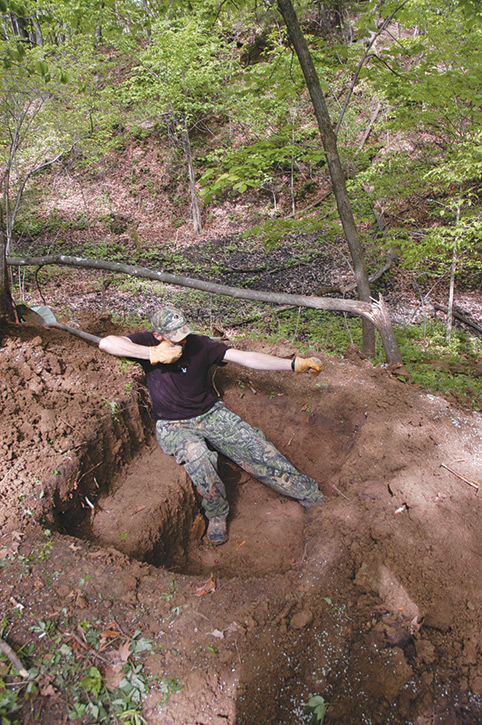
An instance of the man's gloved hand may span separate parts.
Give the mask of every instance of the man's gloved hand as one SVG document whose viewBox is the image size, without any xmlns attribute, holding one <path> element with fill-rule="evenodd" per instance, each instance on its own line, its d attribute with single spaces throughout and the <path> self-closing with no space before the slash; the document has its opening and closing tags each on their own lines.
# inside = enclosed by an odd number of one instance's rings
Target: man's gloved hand
<svg viewBox="0 0 482 725">
<path fill-rule="evenodd" d="M 152 365 L 159 363 L 168 364 L 175 362 L 181 357 L 183 350 L 182 346 L 173 344 L 165 341 L 156 346 L 150 347 L 149 352 L 149 360 Z"/>
<path fill-rule="evenodd" d="M 318 358 L 307 358 L 295 357 L 293 363 L 293 369 L 295 373 L 308 372 L 312 376 L 318 376 L 322 369 L 321 359 L 320 361 Z"/>
</svg>

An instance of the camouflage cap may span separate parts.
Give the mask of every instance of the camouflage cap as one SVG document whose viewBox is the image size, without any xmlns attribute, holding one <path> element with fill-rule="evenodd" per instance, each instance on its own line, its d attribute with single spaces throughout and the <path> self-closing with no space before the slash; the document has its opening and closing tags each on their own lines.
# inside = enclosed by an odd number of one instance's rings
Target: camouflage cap
<svg viewBox="0 0 482 725">
<path fill-rule="evenodd" d="M 151 323 L 154 331 L 166 337 L 172 342 L 176 343 L 181 341 L 188 335 L 194 332 L 192 328 L 186 321 L 184 314 L 177 308 L 170 306 L 164 306 L 154 313 L 151 319 Z"/>
</svg>

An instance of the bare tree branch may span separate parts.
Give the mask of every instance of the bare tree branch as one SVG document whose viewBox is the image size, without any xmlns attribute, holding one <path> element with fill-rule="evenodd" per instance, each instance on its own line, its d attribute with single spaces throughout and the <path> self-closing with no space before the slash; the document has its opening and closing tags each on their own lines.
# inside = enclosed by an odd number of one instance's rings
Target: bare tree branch
<svg viewBox="0 0 482 725">
<path fill-rule="evenodd" d="M 18 672 L 20 676 L 24 678 L 28 677 L 28 672 L 23 666 L 17 655 L 7 642 L 0 638 L 0 652 L 7 656 L 10 661 Z"/>
</svg>

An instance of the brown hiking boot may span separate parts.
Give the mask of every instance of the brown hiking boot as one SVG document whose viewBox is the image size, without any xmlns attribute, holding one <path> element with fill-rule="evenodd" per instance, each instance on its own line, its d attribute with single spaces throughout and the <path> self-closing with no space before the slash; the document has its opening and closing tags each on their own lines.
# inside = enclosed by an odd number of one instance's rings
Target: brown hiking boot
<svg viewBox="0 0 482 725">
<path fill-rule="evenodd" d="M 309 498 L 299 499 L 299 501 L 303 506 L 307 510 L 312 509 L 311 508 L 324 502 L 324 497 L 321 491 L 314 494 Z"/>
<path fill-rule="evenodd" d="M 228 540 L 227 527 L 227 514 L 222 516 L 216 516 L 209 519 L 207 531 L 207 542 L 217 546 L 222 545 Z"/>
</svg>

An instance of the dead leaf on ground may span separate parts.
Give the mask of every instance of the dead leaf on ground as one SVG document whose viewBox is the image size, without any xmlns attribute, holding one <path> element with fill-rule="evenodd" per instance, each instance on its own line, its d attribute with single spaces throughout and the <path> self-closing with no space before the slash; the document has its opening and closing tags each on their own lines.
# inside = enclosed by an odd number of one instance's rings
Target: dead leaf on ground
<svg viewBox="0 0 482 725">
<path fill-rule="evenodd" d="M 213 575 L 211 572 L 209 579 L 203 584 L 195 591 L 195 595 L 199 597 L 209 593 L 215 592 L 216 588 L 216 584 L 213 577 Z"/>
<path fill-rule="evenodd" d="M 221 630 L 217 629 L 214 629 L 213 631 L 208 634 L 210 634 L 215 637 L 220 639 L 224 639 L 224 634 Z"/>
<path fill-rule="evenodd" d="M 56 696 L 57 693 L 51 684 L 49 684 L 45 687 L 40 689 L 40 694 L 43 696 Z"/>
<path fill-rule="evenodd" d="M 234 634 L 238 633 L 240 629 L 239 625 L 235 622 L 232 622 L 227 628 L 225 631 L 229 634 Z"/>
<path fill-rule="evenodd" d="M 131 653 L 130 648 L 131 640 L 127 640 L 117 649 L 112 651 L 105 655 L 109 661 L 105 669 L 105 683 L 108 689 L 113 689 L 118 688 L 120 683 L 124 676 L 123 667 L 127 662 L 132 653 Z"/>
<path fill-rule="evenodd" d="M 69 643 L 69 645 L 74 652 L 85 650 L 85 646 L 81 645 L 81 644 L 78 639 L 73 636 L 75 635 L 70 634 L 66 636 Z"/>
<path fill-rule="evenodd" d="M 13 545 L 10 547 L 5 547 L 1 549 L 0 550 L 0 558 L 6 558 L 4 559 L 10 558 L 14 558 L 18 551 L 18 544 L 16 547 Z"/>
<path fill-rule="evenodd" d="M 124 636 L 119 630 L 112 627 L 108 627 L 100 634 L 99 643 L 99 649 L 102 650 L 106 647 L 110 640 L 119 638 Z"/>
<path fill-rule="evenodd" d="M 85 644 L 87 647 L 87 641 L 85 637 L 84 631 L 81 625 L 79 623 L 77 626 L 77 631 L 81 639 Z"/>
<path fill-rule="evenodd" d="M 9 600 L 13 607 L 18 608 L 20 609 L 18 610 L 22 610 L 25 608 L 23 604 L 17 601 L 14 597 L 10 597 Z"/>
<path fill-rule="evenodd" d="M 122 662 L 118 662 L 114 664 L 108 664 L 105 668 L 105 684 L 108 689 L 117 689 L 124 676 L 124 674 L 122 670 L 123 664 Z"/>
<path fill-rule="evenodd" d="M 122 663 L 126 663 L 133 652 L 130 651 L 131 640 L 127 640 L 118 648 L 117 653 Z"/>
<path fill-rule="evenodd" d="M 107 628 L 101 633 L 101 637 L 106 639 L 107 638 L 115 638 L 121 636 L 122 636 L 120 631 L 116 629 L 112 628 Z"/>
<path fill-rule="evenodd" d="M 419 619 L 419 615 L 416 615 L 411 621 L 411 626 L 412 632 L 418 632 L 421 628 L 423 624 L 424 618 Z"/>
<path fill-rule="evenodd" d="M 0 541 L 2 542 L 0 550 L 0 558 L 13 558 L 17 555 L 22 535 L 20 532 L 13 531 L 1 537 L 0 536 Z"/>
</svg>

